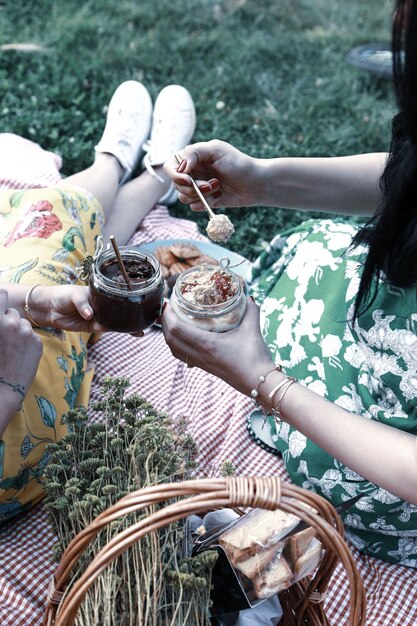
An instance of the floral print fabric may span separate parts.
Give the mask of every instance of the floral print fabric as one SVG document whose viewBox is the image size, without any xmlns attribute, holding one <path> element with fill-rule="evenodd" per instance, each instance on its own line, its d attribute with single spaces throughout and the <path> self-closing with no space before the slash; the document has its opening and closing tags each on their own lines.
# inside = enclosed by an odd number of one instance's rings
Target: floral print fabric
<svg viewBox="0 0 417 626">
<path fill-rule="evenodd" d="M 63 415 L 77 404 L 87 404 L 92 371 L 86 374 L 87 344 L 89 336 L 82 333 L 62 332 L 52 328 L 36 329 L 43 342 L 43 353 L 36 377 L 27 393 L 21 408 L 11 420 L 0 442 L 0 522 L 9 519 L 43 497 L 41 480 L 48 458 L 46 445 L 63 437 L 68 430 L 61 420 Z M 96 237 L 102 232 L 103 214 L 100 204 L 85 191 L 66 187 L 0 191 L 0 281 L 32 285 L 39 284 L 50 285 L 79 283 L 77 268 L 85 256 L 94 252 Z"/>
<path fill-rule="evenodd" d="M 284 371 L 300 380 L 305 386 L 349 411 L 417 435 L 417 309 L 416 288 L 399 289 L 382 282 L 372 307 L 352 326 L 349 322 L 360 279 L 361 265 L 366 249 L 349 247 L 358 226 L 343 220 L 310 220 L 286 233 L 276 237 L 254 265 L 252 276 L 252 293 L 261 304 L 261 322 L 265 340 L 276 362 L 282 363 Z M 352 543 L 365 553 L 392 562 L 417 568 L 417 508 L 369 482 L 332 457 L 298 431 L 285 423 L 278 425 L 271 419 L 272 436 L 294 483 L 319 493 L 337 505 L 358 494 L 363 494 L 362 498 L 343 515 L 346 532 Z"/>
</svg>

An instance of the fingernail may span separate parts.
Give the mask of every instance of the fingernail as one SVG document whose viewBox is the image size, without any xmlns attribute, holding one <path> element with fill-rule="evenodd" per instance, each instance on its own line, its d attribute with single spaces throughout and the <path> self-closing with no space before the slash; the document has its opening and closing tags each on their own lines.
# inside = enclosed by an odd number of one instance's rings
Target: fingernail
<svg viewBox="0 0 417 626">
<path fill-rule="evenodd" d="M 251 295 L 249 296 L 252 301 L 255 302 L 255 300 L 253 296 Z"/>
<path fill-rule="evenodd" d="M 192 183 L 191 183 L 190 179 L 187 178 L 187 179 L 182 180 L 182 183 L 187 186 L 192 187 Z"/>
<path fill-rule="evenodd" d="M 207 193 L 211 191 L 211 188 L 207 185 L 203 184 L 205 185 L 200 186 L 200 190 L 205 193 Z"/>
<path fill-rule="evenodd" d="M 83 310 L 84 315 L 87 317 L 92 317 L 93 313 L 92 309 L 88 307 L 85 307 Z"/>
<path fill-rule="evenodd" d="M 222 191 L 218 191 L 212 194 L 213 198 L 218 198 L 222 196 Z"/>
<path fill-rule="evenodd" d="M 212 190 L 218 189 L 220 185 L 220 182 L 216 179 L 211 179 L 209 182 L 210 186 Z"/>
<path fill-rule="evenodd" d="M 180 163 L 177 168 L 177 172 L 183 172 L 186 167 L 187 163 L 187 161 L 183 159 Z"/>
<path fill-rule="evenodd" d="M 162 313 L 163 313 L 167 305 L 167 302 L 164 302 L 162 308 Z"/>
</svg>

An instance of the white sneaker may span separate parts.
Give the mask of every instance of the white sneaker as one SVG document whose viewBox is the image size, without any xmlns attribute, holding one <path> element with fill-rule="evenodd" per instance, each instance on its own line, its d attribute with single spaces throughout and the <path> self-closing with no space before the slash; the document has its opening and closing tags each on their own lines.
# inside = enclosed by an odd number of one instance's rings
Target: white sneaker
<svg viewBox="0 0 417 626">
<path fill-rule="evenodd" d="M 128 180 L 142 153 L 142 145 L 149 136 L 152 116 L 152 101 L 148 91 L 140 82 L 129 80 L 119 85 L 112 97 L 108 107 L 106 125 L 101 140 L 94 149 L 98 152 L 110 153 L 115 156 L 124 170 L 120 185 Z"/>
<path fill-rule="evenodd" d="M 196 118 L 195 109 L 192 97 L 188 90 L 179 85 L 168 85 L 160 92 L 155 102 L 153 114 L 151 134 L 148 140 L 142 145 L 146 153 L 143 161 L 143 165 L 151 175 L 163 182 L 165 181 L 154 171 L 153 167 L 162 165 L 170 155 L 186 146 L 190 141 L 195 130 Z M 176 202 L 171 187 L 159 202 L 168 203 L 166 199 L 171 200 L 170 196 L 174 198 L 170 203 Z"/>
</svg>

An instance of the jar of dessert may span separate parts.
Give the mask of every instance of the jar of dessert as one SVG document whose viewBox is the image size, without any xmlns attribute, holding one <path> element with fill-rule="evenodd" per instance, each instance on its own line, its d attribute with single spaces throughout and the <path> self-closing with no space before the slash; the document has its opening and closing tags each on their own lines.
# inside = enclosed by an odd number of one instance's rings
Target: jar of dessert
<svg viewBox="0 0 417 626">
<path fill-rule="evenodd" d="M 240 324 L 246 309 L 246 296 L 243 281 L 231 270 L 217 266 L 209 265 L 200 265 L 184 271 L 176 280 L 171 297 L 171 303 L 175 312 L 180 319 L 203 329 L 215 332 L 224 332 L 234 329 Z"/>
<path fill-rule="evenodd" d="M 90 275 L 89 284 L 92 305 L 97 321 L 108 329 L 119 332 L 131 333 L 143 330 L 153 324 L 161 313 L 164 297 L 164 282 L 159 262 L 150 252 L 138 248 L 123 246 L 119 250 L 129 279 L 130 287 L 127 283 L 120 269 L 116 255 L 113 249 L 109 248 L 99 253 L 94 261 Z"/>
</svg>

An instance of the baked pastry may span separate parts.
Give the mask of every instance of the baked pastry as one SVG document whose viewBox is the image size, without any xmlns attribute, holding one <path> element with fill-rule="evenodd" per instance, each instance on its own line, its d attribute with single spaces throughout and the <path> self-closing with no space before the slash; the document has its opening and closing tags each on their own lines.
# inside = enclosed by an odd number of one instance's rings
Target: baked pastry
<svg viewBox="0 0 417 626">
<path fill-rule="evenodd" d="M 179 259 L 187 259 L 199 257 L 201 255 L 201 251 L 194 244 L 188 243 L 178 243 L 170 246 L 170 251 Z"/>
<path fill-rule="evenodd" d="M 289 537 L 285 543 L 284 554 L 290 564 L 294 566 L 298 559 L 306 552 L 311 541 L 316 535 L 313 527 L 309 527 Z"/>
<path fill-rule="evenodd" d="M 169 267 L 169 271 L 170 275 L 177 275 L 188 269 L 189 269 L 189 265 L 187 263 L 180 261 L 176 261 Z"/>
<path fill-rule="evenodd" d="M 189 258 L 187 259 L 187 263 L 192 267 L 193 267 L 204 264 L 217 266 L 220 262 L 218 260 L 208 255 L 201 254 L 199 257 Z"/>
<path fill-rule="evenodd" d="M 313 537 L 310 542 L 305 552 L 301 554 L 295 563 L 293 568 L 294 578 L 294 582 L 303 578 L 311 573 L 319 566 L 322 556 L 322 544 L 317 538 Z"/>
<path fill-rule="evenodd" d="M 291 536 L 286 538 L 286 535 L 296 528 L 300 521 L 299 517 L 281 510 L 271 511 L 260 509 L 254 509 L 245 515 L 232 527 L 221 535 L 219 539 L 219 545 L 224 549 L 236 571 L 252 581 L 256 596 L 261 599 L 267 598 L 289 587 L 295 582 L 308 575 L 319 566 L 322 556 L 322 544 L 318 541 L 313 527 L 308 527 Z"/>
<path fill-rule="evenodd" d="M 175 257 L 168 246 L 160 246 L 154 250 L 154 255 L 158 260 L 162 266 L 169 268 L 171 265 L 177 261 L 177 257 Z"/>
<path fill-rule="evenodd" d="M 293 580 L 293 574 L 291 568 L 281 554 L 277 554 L 265 567 L 259 574 L 255 576 L 252 580 L 257 597 L 261 599 L 268 598 L 281 591 L 290 587 Z"/>
<path fill-rule="evenodd" d="M 278 557 L 282 554 L 283 542 L 278 542 L 278 543 L 267 549 L 253 555 L 251 555 L 246 558 L 235 563 L 234 567 L 248 578 L 252 580 L 263 571 L 262 570 L 275 558 Z"/>
<path fill-rule="evenodd" d="M 221 535 L 219 542 L 220 546 L 224 548 L 233 564 L 235 564 L 242 560 L 246 559 L 250 556 L 272 547 L 278 543 L 281 538 L 296 527 L 300 520 L 297 516 L 280 510 L 271 511 L 260 509 L 254 509 L 243 516 L 237 524 Z"/>
<path fill-rule="evenodd" d="M 161 272 L 166 282 L 165 289 L 165 296 L 168 297 L 178 275 L 184 271 L 191 268 L 202 264 L 219 265 L 218 260 L 202 253 L 197 246 L 191 243 L 182 242 L 168 246 L 160 246 L 154 249 L 153 254 L 158 260 L 161 266 Z"/>
</svg>

